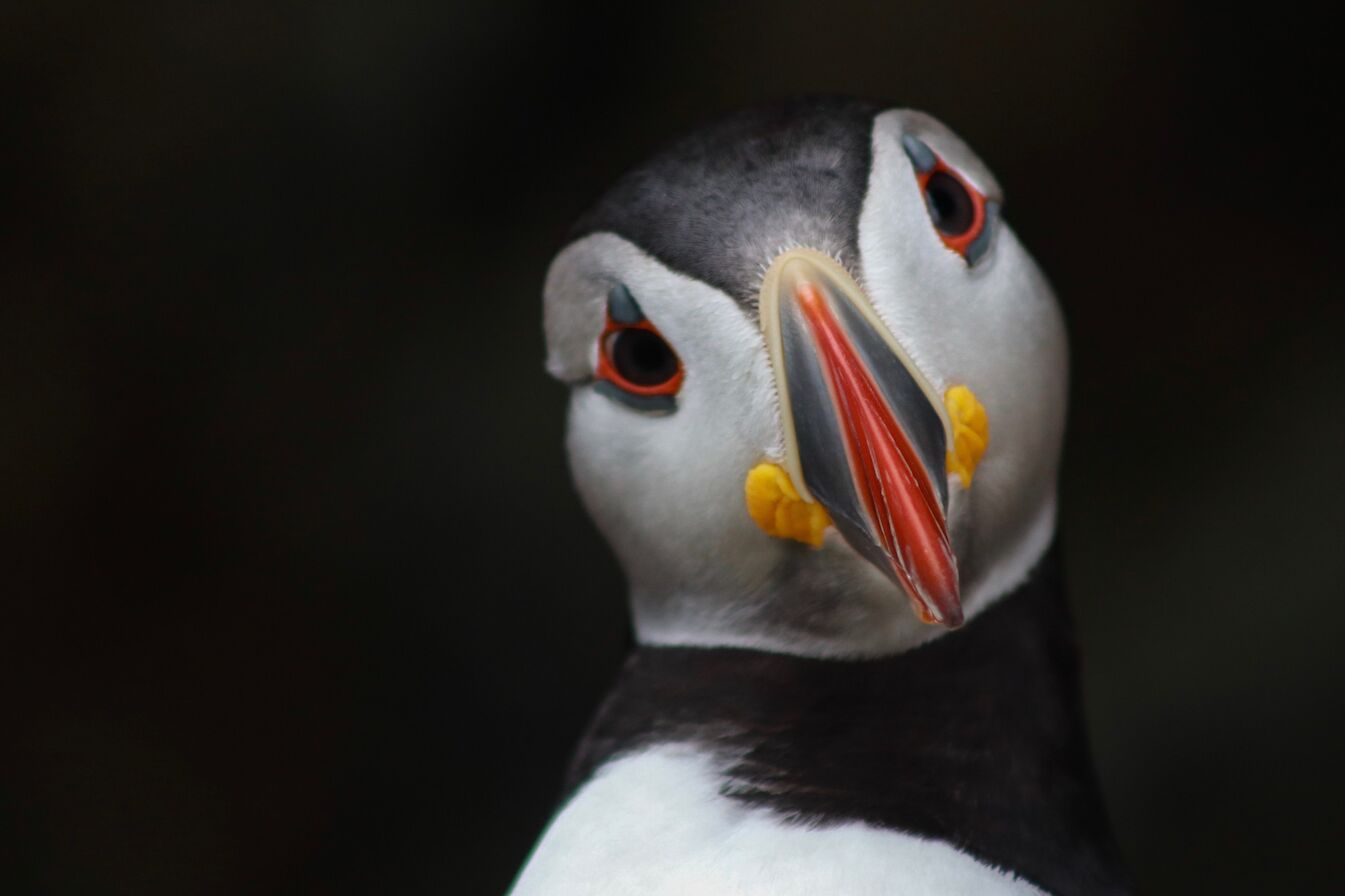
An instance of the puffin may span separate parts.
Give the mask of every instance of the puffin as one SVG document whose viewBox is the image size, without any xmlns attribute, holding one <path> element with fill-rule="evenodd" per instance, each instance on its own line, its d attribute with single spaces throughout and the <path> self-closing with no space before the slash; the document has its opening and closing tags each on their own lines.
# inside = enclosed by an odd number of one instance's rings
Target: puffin
<svg viewBox="0 0 1345 896">
<path fill-rule="evenodd" d="M 1122 894 L 1132 887 L 1110 830 L 1087 739 L 1076 649 L 1056 544 L 1057 475 L 1067 399 L 1067 339 L 1061 311 L 1046 279 L 1002 217 L 1003 192 L 988 168 L 951 129 L 923 112 L 848 98 L 809 98 L 739 111 L 691 133 L 617 181 L 580 220 L 547 272 L 543 298 L 548 371 L 570 388 L 566 449 L 579 497 L 614 551 L 628 582 L 634 647 L 575 752 L 562 801 L 509 890 L 511 896 L 877 896 L 881 894 Z"/>
</svg>

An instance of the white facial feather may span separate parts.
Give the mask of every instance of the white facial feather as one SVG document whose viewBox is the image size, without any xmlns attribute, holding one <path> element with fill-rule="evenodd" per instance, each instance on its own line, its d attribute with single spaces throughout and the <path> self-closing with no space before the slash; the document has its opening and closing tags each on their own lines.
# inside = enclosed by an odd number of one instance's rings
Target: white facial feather
<svg viewBox="0 0 1345 896">
<path fill-rule="evenodd" d="M 767 581 L 780 546 L 760 542 L 761 535 L 743 509 L 742 479 L 747 469 L 774 447 L 775 414 L 770 375 L 755 326 L 727 296 L 698 281 L 669 270 L 629 243 L 611 234 L 598 234 L 571 245 L 555 260 L 547 289 L 547 322 L 553 369 L 592 371 L 608 288 L 622 282 L 680 357 L 687 374 L 672 415 L 648 415 L 615 402 L 589 387 L 577 387 L 572 395 L 568 441 L 571 465 L 582 497 L 623 561 L 632 587 L 639 627 L 662 630 L 683 620 L 676 596 L 710 592 L 754 593 Z M 570 350 L 569 357 L 555 353 L 557 346 Z M 574 340 L 566 327 L 582 330 Z"/>
<path fill-rule="evenodd" d="M 553 262 L 544 292 L 549 371 L 573 385 L 568 446 L 573 474 L 584 502 L 615 550 L 628 576 L 637 635 L 643 643 L 747 646 L 816 656 L 863 656 L 899 652 L 944 632 L 919 622 L 896 586 L 830 530 L 821 550 L 768 537 L 747 516 L 743 479 L 757 462 L 781 459 L 781 422 L 765 343 L 756 322 L 726 293 L 668 268 L 622 237 L 600 232 L 571 243 Z M 970 269 L 935 233 L 900 135 L 913 132 L 979 188 L 998 196 L 995 180 L 962 142 L 927 115 L 895 110 L 877 116 L 872 134 L 873 168 L 859 223 L 858 278 L 891 332 L 939 392 L 959 383 L 970 387 L 989 411 L 990 444 L 969 492 L 953 481 L 949 524 L 963 585 L 963 606 L 968 619 L 1022 580 L 1048 544 L 1054 529 L 1055 474 L 1063 425 L 1067 361 L 1063 323 L 1047 283 L 1003 221 L 996 222 L 991 252 Z M 686 374 L 673 414 L 654 416 L 635 410 L 596 392 L 591 384 L 608 288 L 623 283 L 682 360 Z"/>
<path fill-rule="evenodd" d="M 880 114 L 874 123 L 873 170 L 860 221 L 860 249 L 865 287 L 878 313 L 941 393 L 954 385 L 968 385 L 987 409 L 991 441 L 969 491 L 953 485 L 959 504 L 950 517 L 967 619 L 1023 580 L 1048 545 L 1054 530 L 1056 472 L 1063 433 L 1067 383 L 1067 351 L 1063 320 L 1053 294 L 1038 268 L 1003 221 L 997 222 L 991 252 L 972 268 L 943 244 L 932 227 L 900 137 L 912 132 L 972 181 L 998 194 L 998 184 L 962 141 L 928 115 L 901 110 Z"/>
</svg>

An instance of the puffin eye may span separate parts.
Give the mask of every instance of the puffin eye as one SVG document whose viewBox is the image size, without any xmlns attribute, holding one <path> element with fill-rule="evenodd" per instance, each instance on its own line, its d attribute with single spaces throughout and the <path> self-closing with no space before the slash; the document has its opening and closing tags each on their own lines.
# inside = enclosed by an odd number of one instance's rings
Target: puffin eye
<svg viewBox="0 0 1345 896">
<path fill-rule="evenodd" d="M 595 387 L 605 395 L 638 410 L 665 413 L 675 410 L 674 398 L 684 380 L 684 370 L 675 351 L 645 316 L 627 288 L 619 285 L 609 292 L 606 322 L 600 337 Z"/>
<path fill-rule="evenodd" d="M 658 333 L 648 329 L 630 327 L 616 330 L 608 336 L 607 349 L 613 370 L 626 384 L 639 388 L 653 388 L 664 386 L 677 375 L 679 368 L 678 359 L 671 348 Z"/>
<path fill-rule="evenodd" d="M 963 256 L 969 265 L 975 264 L 989 249 L 994 220 L 998 213 L 998 203 L 988 199 L 938 156 L 921 140 L 909 135 L 902 138 L 903 145 L 916 170 L 918 180 L 933 224 L 945 246 Z"/>
<path fill-rule="evenodd" d="M 964 236 L 975 223 L 976 209 L 971 195 L 958 179 L 944 171 L 935 171 L 929 178 L 925 186 L 925 192 L 933 223 L 942 235 L 954 238 Z"/>
</svg>

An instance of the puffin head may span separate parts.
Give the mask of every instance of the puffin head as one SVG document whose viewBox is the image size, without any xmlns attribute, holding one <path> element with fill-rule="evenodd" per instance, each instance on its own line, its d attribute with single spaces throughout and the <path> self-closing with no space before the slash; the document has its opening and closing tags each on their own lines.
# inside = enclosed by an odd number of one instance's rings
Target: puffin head
<svg viewBox="0 0 1345 896">
<path fill-rule="evenodd" d="M 573 474 L 584 503 L 617 553 L 629 580 L 636 635 L 642 643 L 750 647 L 817 656 L 872 656 L 899 652 L 962 624 L 1025 578 L 1054 535 L 1056 473 L 1066 397 L 1066 342 L 1061 315 L 1048 284 L 1000 215 L 1002 196 L 993 176 L 962 140 L 928 114 L 847 100 L 811 100 L 745 111 L 692 134 L 619 181 L 581 221 L 548 272 L 544 299 L 549 371 L 571 387 L 567 444 Z"/>
</svg>

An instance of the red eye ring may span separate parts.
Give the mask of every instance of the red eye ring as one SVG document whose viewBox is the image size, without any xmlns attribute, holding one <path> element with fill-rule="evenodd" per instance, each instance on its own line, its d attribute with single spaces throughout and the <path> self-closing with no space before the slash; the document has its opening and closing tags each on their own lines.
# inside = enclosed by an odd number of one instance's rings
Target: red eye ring
<svg viewBox="0 0 1345 896">
<path fill-rule="evenodd" d="M 649 397 L 673 397 L 680 390 L 685 374 L 680 358 L 651 322 L 644 320 L 634 323 L 621 323 L 613 321 L 609 313 L 600 337 L 596 378 L 609 382 L 626 392 L 636 396 Z"/>
<path fill-rule="evenodd" d="M 935 219 L 935 228 L 943 244 L 966 259 L 970 248 L 982 234 L 987 220 L 986 197 L 939 157 L 935 156 L 934 165 L 917 173 L 917 183 L 930 208 L 931 217 Z M 946 232 L 939 224 L 938 211 L 935 198 L 931 198 L 931 184 L 946 184 L 950 182 L 957 185 L 969 200 L 971 220 L 966 228 L 956 232 Z"/>
</svg>

